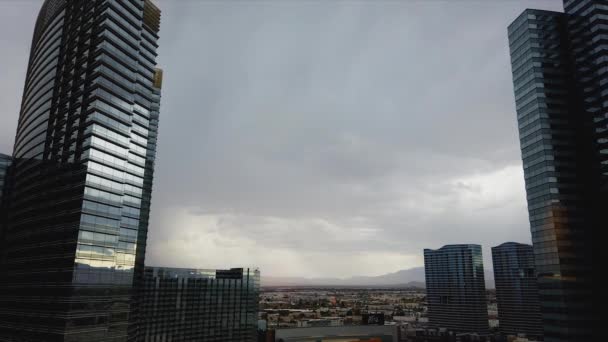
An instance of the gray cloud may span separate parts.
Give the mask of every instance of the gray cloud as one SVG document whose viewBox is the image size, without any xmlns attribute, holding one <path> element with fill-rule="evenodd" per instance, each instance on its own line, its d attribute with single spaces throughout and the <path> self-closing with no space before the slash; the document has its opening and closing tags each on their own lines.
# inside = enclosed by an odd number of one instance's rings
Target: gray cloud
<svg viewBox="0 0 608 342">
<path fill-rule="evenodd" d="M 0 44 L 1 48 L 0 61 L 0 153 L 11 154 L 14 140 L 25 76 L 29 54 L 29 50 L 34 27 L 34 23 L 41 3 L 37 1 L 27 1 L 7 0 L 0 2 Z"/>
<path fill-rule="evenodd" d="M 158 157 L 147 263 L 207 267 L 225 267 L 257 263 L 265 274 L 280 275 L 339 276 L 385 273 L 422 264 L 421 249 L 462 242 L 480 243 L 487 247 L 509 240 L 530 242 L 517 137 L 505 27 L 526 7 L 560 9 L 561 1 L 308 2 L 158 1 L 163 11 L 159 62 L 165 71 Z M 28 33 L 22 37 L 0 31 L 11 50 L 0 57 L 3 66 L 10 65 L 10 74 L 0 82 L 2 109 L 17 110 L 35 11 L 36 6 L 0 2 L 3 18 L 17 12 L 23 19 L 11 22 Z M 17 113 L 2 115 L 2 149 L 11 146 Z"/>
</svg>

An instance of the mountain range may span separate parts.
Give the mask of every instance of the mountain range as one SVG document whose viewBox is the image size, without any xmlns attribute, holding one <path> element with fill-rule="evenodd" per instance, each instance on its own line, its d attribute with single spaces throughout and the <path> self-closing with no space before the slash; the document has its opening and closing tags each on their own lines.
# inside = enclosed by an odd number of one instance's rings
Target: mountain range
<svg viewBox="0 0 608 342">
<path fill-rule="evenodd" d="M 425 288 L 425 273 L 423 267 L 417 267 L 377 276 L 355 276 L 347 278 L 316 278 L 294 277 L 286 277 L 262 276 L 261 283 L 262 286 L 332 286 L 359 287 L 410 287 Z M 486 289 L 494 288 L 494 278 L 492 270 L 486 269 L 485 272 Z"/>
</svg>

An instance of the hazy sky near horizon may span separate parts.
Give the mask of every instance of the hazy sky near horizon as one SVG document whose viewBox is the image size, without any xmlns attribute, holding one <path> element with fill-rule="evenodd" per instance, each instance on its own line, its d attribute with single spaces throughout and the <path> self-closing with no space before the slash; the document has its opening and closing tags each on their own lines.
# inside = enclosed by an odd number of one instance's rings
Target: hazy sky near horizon
<svg viewBox="0 0 608 342">
<path fill-rule="evenodd" d="M 214 268 L 256 265 L 265 276 L 346 277 L 352 275 L 377 275 L 423 265 L 422 250 L 453 243 L 482 243 L 487 268 L 491 268 L 489 247 L 508 241 L 530 242 L 506 35 L 506 27 L 525 8 L 562 10 L 561 1 L 336 1 L 231 1 L 157 0 L 162 12 L 159 64 L 164 70 L 159 140 L 146 264 L 153 265 Z M 42 0 L 0 0 L 0 152 L 11 153 L 35 19 Z"/>
</svg>

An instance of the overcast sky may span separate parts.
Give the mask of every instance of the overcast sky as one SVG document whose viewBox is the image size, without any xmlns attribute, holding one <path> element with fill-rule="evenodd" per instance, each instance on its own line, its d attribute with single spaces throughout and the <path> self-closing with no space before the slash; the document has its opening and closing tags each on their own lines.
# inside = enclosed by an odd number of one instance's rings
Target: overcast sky
<svg viewBox="0 0 608 342">
<path fill-rule="evenodd" d="M 159 65 L 165 69 L 152 214 L 146 263 L 150 265 L 221 268 L 248 265 L 259 266 L 264 276 L 346 277 L 352 275 L 377 275 L 423 265 L 422 250 L 454 243 L 482 243 L 486 268 L 491 268 L 490 247 L 506 241 L 530 242 L 505 27 L 525 8 L 561 10 L 561 1 L 337 1 L 218 1 L 158 0 L 162 13 Z M 35 17 L 42 1 L 26 0 L 0 0 L 0 152 L 11 153 Z"/>
</svg>

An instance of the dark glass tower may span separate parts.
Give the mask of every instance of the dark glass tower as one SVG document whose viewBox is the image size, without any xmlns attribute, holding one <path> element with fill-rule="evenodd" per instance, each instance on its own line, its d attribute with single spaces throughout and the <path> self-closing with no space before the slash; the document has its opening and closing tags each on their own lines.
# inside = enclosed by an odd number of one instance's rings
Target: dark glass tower
<svg viewBox="0 0 608 342">
<path fill-rule="evenodd" d="M 5 188 L 5 184 L 8 177 L 9 172 L 9 168 L 12 162 L 12 157 L 4 154 L 0 153 L 0 248 L 2 248 L 4 237 L 4 227 L 6 219 L 7 211 L 5 207 L 5 202 L 2 201 L 3 193 L 9 190 Z M 0 253 L 0 265 L 2 262 L 2 253 Z"/>
<path fill-rule="evenodd" d="M 2 196 L 4 188 L 5 180 L 7 177 L 8 169 L 11 164 L 12 160 L 10 156 L 0 153 L 0 204 L 1 202 Z"/>
<path fill-rule="evenodd" d="M 508 28 L 515 96 L 530 221 L 543 320 L 544 337 L 548 341 L 584 341 L 599 340 L 598 317 L 593 313 L 601 307 L 598 300 L 601 296 L 599 270 L 603 268 L 606 222 L 604 212 L 607 208 L 608 148 L 608 76 L 606 67 L 608 62 L 608 1 L 577 0 L 564 2 L 565 13 L 534 10 L 526 10 Z"/>
<path fill-rule="evenodd" d="M 246 342 L 257 342 L 257 319 L 259 295 L 260 275 L 258 270 L 249 269 L 209 270 L 154 267 L 145 267 L 145 280 L 140 311 L 141 315 L 138 341 L 145 342 L 165 341 Z"/>
<path fill-rule="evenodd" d="M 499 327 L 502 334 L 513 335 L 524 334 L 529 337 L 536 338 L 542 338 L 542 328 L 537 280 L 534 264 L 533 249 L 531 245 L 508 242 L 492 248 L 492 255 L 498 310 Z"/>
<path fill-rule="evenodd" d="M 462 332 L 488 334 L 488 316 L 483 264 L 481 246 L 477 245 L 447 245 L 437 250 L 425 249 L 424 253 L 426 286 L 429 324 L 434 327 L 445 328 L 455 332 Z"/>
<path fill-rule="evenodd" d="M 133 287 L 142 281 L 158 121 L 161 75 L 155 63 L 160 17 L 160 10 L 150 0 L 46 0 L 42 6 L 34 30 L 13 155 L 13 166 L 8 180 L 10 190 L 4 197 L 8 205 L 4 245 L 0 249 L 3 259 L 0 280 L 0 341 L 123 341 L 135 339 L 135 319 L 138 314 Z"/>
</svg>

